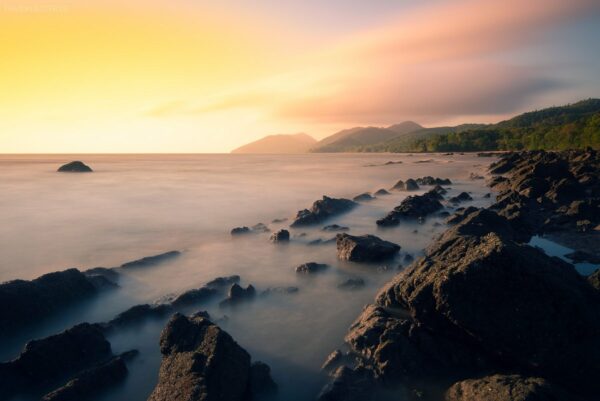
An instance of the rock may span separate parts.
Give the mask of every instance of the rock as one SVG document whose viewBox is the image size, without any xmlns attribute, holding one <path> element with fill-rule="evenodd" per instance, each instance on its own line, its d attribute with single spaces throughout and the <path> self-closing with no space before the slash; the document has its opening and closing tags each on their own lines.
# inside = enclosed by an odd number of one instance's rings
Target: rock
<svg viewBox="0 0 600 401">
<path fill-rule="evenodd" d="M 260 233 L 267 233 L 271 231 L 265 224 L 261 223 L 257 223 L 252 227 L 252 231 Z"/>
<path fill-rule="evenodd" d="M 409 179 L 405 181 L 399 180 L 392 188 L 392 190 L 409 191 L 419 190 L 419 186 L 417 183 L 414 179 Z"/>
<path fill-rule="evenodd" d="M 456 196 L 449 199 L 450 202 L 455 203 L 460 203 L 460 202 L 473 200 L 471 196 L 467 193 L 465 192 L 461 192 L 460 194 Z"/>
<path fill-rule="evenodd" d="M 434 192 L 440 195 L 444 195 L 447 194 L 447 190 L 441 186 L 440 185 L 436 185 L 432 190 Z"/>
<path fill-rule="evenodd" d="M 471 172 L 469 176 L 469 179 L 472 180 L 480 180 L 484 179 L 484 177 L 476 173 L 472 172 Z"/>
<path fill-rule="evenodd" d="M 430 191 L 421 195 L 410 196 L 404 199 L 399 206 L 390 212 L 383 218 L 376 221 L 377 225 L 382 226 L 394 226 L 399 224 L 401 220 L 413 220 L 425 217 L 443 208 L 443 205 L 439 201 L 440 195 L 434 191 Z"/>
<path fill-rule="evenodd" d="M 110 328 L 126 326 L 127 325 L 136 324 L 152 318 L 162 318 L 173 311 L 172 305 L 168 304 L 157 304 L 155 305 L 145 304 L 136 305 L 119 314 L 107 323 L 106 327 Z"/>
<path fill-rule="evenodd" d="M 391 193 L 386 190 L 382 188 L 375 192 L 376 197 L 377 196 L 381 196 L 390 195 L 390 194 Z"/>
<path fill-rule="evenodd" d="M 451 216 L 445 221 L 449 225 L 453 225 L 457 224 L 461 222 L 467 217 L 471 214 L 481 209 L 472 206 L 468 207 L 461 210 L 458 210 Z"/>
<path fill-rule="evenodd" d="M 321 401 L 373 401 L 377 399 L 375 390 L 376 386 L 373 372 L 368 369 L 361 367 L 354 369 L 349 368 L 345 366 L 341 366 L 334 372 L 332 380 L 321 392 L 316 400 Z"/>
<path fill-rule="evenodd" d="M 30 281 L 20 280 L 10 281 L 0 284 L 0 305 L 4 305 L 0 310 L 0 333 L 12 332 L 56 314 L 63 308 L 93 297 L 98 293 L 95 283 L 77 269 L 69 269 L 64 271 L 49 273 Z"/>
<path fill-rule="evenodd" d="M 336 238 L 337 251 L 339 259 L 360 262 L 377 262 L 392 258 L 400 251 L 400 246 L 396 244 L 386 241 L 372 235 L 353 236 L 345 234 L 338 234 Z"/>
<path fill-rule="evenodd" d="M 277 385 L 273 380 L 270 373 L 271 371 L 270 367 L 266 364 L 259 361 L 257 361 L 251 364 L 250 371 L 250 384 L 249 389 L 252 397 L 263 394 L 269 394 L 273 393 L 277 391 Z"/>
<path fill-rule="evenodd" d="M 600 290 L 600 269 L 596 269 L 592 274 L 587 277 L 588 282 L 595 288 L 599 290 Z"/>
<path fill-rule="evenodd" d="M 450 185 L 453 183 L 447 178 L 443 179 L 439 178 L 435 178 L 431 176 L 425 176 L 427 177 L 417 178 L 415 182 L 419 185 L 433 186 L 436 185 Z"/>
<path fill-rule="evenodd" d="M 88 323 L 81 323 L 61 333 L 38 340 L 28 342 L 19 356 L 14 360 L 0 364 L 0 399 L 9 399 L 15 392 L 29 389 L 33 387 L 40 388 L 46 387 L 55 380 L 70 376 L 106 360 L 112 356 L 110 343 L 106 339 L 99 328 Z"/>
<path fill-rule="evenodd" d="M 349 227 L 341 226 L 337 224 L 334 224 L 330 225 L 324 226 L 322 230 L 325 231 L 331 232 L 342 231 L 349 231 Z"/>
<path fill-rule="evenodd" d="M 201 311 L 203 310 L 195 312 L 190 316 L 193 318 L 201 318 L 210 319 L 210 314 L 206 311 Z"/>
<path fill-rule="evenodd" d="M 250 228 L 246 226 L 241 226 L 243 227 L 236 227 L 231 230 L 230 234 L 233 236 L 246 234 L 250 234 L 252 232 Z"/>
<path fill-rule="evenodd" d="M 240 279 L 240 275 L 230 275 L 232 276 L 228 276 L 218 277 L 206 283 L 205 287 L 209 288 L 220 289 L 224 288 L 231 285 L 232 284 L 239 283 Z"/>
<path fill-rule="evenodd" d="M 278 218 L 273 220 L 272 219 L 272 223 L 276 224 L 285 222 L 289 219 L 285 218 Z"/>
<path fill-rule="evenodd" d="M 220 291 L 214 288 L 205 286 L 197 289 L 192 289 L 184 292 L 177 296 L 171 301 L 171 305 L 175 308 L 181 308 L 198 304 L 209 300 L 217 295 Z"/>
<path fill-rule="evenodd" d="M 302 264 L 295 269 L 296 273 L 301 273 L 308 274 L 315 273 L 323 271 L 329 267 L 327 264 L 323 264 L 314 262 L 310 262 Z"/>
<path fill-rule="evenodd" d="M 244 301 L 255 299 L 256 293 L 255 289 L 252 285 L 248 285 L 245 289 L 236 283 L 232 285 L 229 291 L 228 295 L 226 299 L 220 302 L 219 306 L 232 306 Z"/>
<path fill-rule="evenodd" d="M 365 280 L 359 277 L 355 277 L 353 278 L 349 278 L 340 283 L 339 283 L 337 287 L 341 289 L 354 290 L 361 288 L 365 286 Z"/>
<path fill-rule="evenodd" d="M 496 153 L 492 152 L 481 152 L 476 154 L 478 155 L 476 156 L 481 157 L 493 157 L 497 155 Z"/>
<path fill-rule="evenodd" d="M 57 169 L 58 172 L 92 172 L 93 170 L 82 162 L 80 161 L 74 161 L 63 165 Z"/>
<path fill-rule="evenodd" d="M 484 199 L 488 199 L 491 198 L 491 193 L 486 193 L 483 197 Z"/>
<path fill-rule="evenodd" d="M 156 255 L 152 256 L 144 257 L 140 259 L 125 263 L 120 266 L 122 269 L 133 268 L 146 267 L 151 266 L 171 260 L 180 256 L 182 252 L 174 250 L 166 252 Z"/>
<path fill-rule="evenodd" d="M 250 355 L 234 341 L 231 336 L 207 319 L 201 318 L 190 318 L 175 313 L 161 334 L 160 347 L 163 358 L 161 364 L 158 382 L 147 401 L 181 401 L 200 400 L 249 401 L 253 393 L 271 383 L 267 378 L 269 371 L 262 365 L 252 368 Z"/>
<path fill-rule="evenodd" d="M 266 289 L 261 292 L 261 296 L 267 296 L 273 294 L 293 294 L 298 292 L 300 288 L 293 286 L 288 286 L 286 287 L 270 287 Z"/>
<path fill-rule="evenodd" d="M 285 242 L 289 242 L 290 236 L 290 234 L 288 230 L 282 229 L 273 233 L 270 238 L 270 241 L 274 243 Z"/>
<path fill-rule="evenodd" d="M 305 209 L 298 212 L 294 221 L 291 225 L 291 227 L 297 227 L 318 224 L 329 218 L 349 211 L 358 205 L 357 203 L 351 200 L 341 198 L 337 199 L 323 196 L 322 200 L 318 200 L 314 202 L 310 210 L 309 209 Z"/>
<path fill-rule="evenodd" d="M 338 349 L 337 349 L 330 354 L 329 354 L 325 361 L 321 367 L 321 370 L 329 372 L 338 367 L 341 362 L 343 358 L 343 353 Z"/>
<path fill-rule="evenodd" d="M 92 398 L 105 391 L 107 387 L 113 386 L 125 380 L 128 373 L 125 361 L 135 355 L 138 351 L 131 351 L 121 356 L 114 357 L 107 362 L 81 372 L 63 386 L 45 395 L 41 401 L 79 401 Z"/>
<path fill-rule="evenodd" d="M 584 251 L 580 251 L 578 250 L 565 255 L 565 257 L 566 257 L 573 261 L 573 263 L 580 263 L 585 262 L 595 264 L 600 264 L 600 256 L 589 253 Z"/>
<path fill-rule="evenodd" d="M 414 261 L 414 257 L 410 254 L 406 253 L 403 258 L 403 262 L 406 264 L 409 264 L 413 262 Z"/>
<path fill-rule="evenodd" d="M 567 394 L 563 390 L 552 385 L 543 378 L 533 377 L 527 377 L 519 375 L 507 375 L 497 374 L 477 379 L 472 379 L 466 380 L 456 383 L 449 388 L 445 395 L 445 401 L 573 401 L 578 398 Z"/>
<path fill-rule="evenodd" d="M 376 199 L 376 198 L 371 195 L 371 194 L 367 192 L 356 196 L 353 199 L 353 201 L 358 202 L 363 202 L 370 201 Z"/>
</svg>

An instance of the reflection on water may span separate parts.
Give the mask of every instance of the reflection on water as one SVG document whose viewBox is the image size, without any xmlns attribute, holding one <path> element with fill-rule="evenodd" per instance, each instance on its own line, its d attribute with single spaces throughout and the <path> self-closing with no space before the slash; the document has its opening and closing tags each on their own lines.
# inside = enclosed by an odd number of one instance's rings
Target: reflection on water
<svg viewBox="0 0 600 401">
<path fill-rule="evenodd" d="M 587 276 L 594 272 L 599 266 L 589 263 L 575 263 L 564 255 L 566 255 L 573 252 L 574 250 L 547 239 L 540 236 L 533 236 L 529 244 L 542 249 L 547 255 L 558 257 L 569 263 L 573 264 L 576 270 L 581 274 Z"/>
<path fill-rule="evenodd" d="M 0 280 L 36 277 L 44 273 L 71 267 L 115 266 L 129 260 L 174 249 L 185 251 L 181 257 L 156 266 L 124 272 L 118 289 L 104 293 L 95 300 L 81 305 L 27 333 L 0 345 L 0 355 L 4 360 L 16 356 L 26 340 L 51 334 L 82 321 L 105 321 L 134 304 L 153 301 L 171 293 L 198 287 L 216 276 L 240 274 L 243 286 L 251 282 L 259 291 L 276 286 L 298 286 L 296 294 L 271 294 L 234 308 L 218 308 L 218 300 L 201 306 L 226 330 L 256 359 L 269 363 L 280 389 L 276 399 L 293 400 L 313 398 L 323 382 L 318 369 L 328 353 L 341 345 L 346 330 L 364 304 L 371 302 L 377 289 L 397 273 L 400 259 L 385 264 L 369 265 L 337 261 L 334 244 L 309 247 L 308 241 L 334 236 L 317 228 L 292 230 L 292 242 L 286 245 L 268 243 L 269 233 L 230 238 L 230 228 L 262 222 L 274 230 L 290 223 L 270 223 L 273 219 L 291 216 L 325 194 L 337 197 L 352 197 L 366 191 L 389 188 L 398 180 L 431 175 L 455 180 L 450 196 L 471 190 L 475 205 L 487 205 L 484 182 L 467 180 L 470 172 L 482 173 L 488 162 L 471 155 L 442 156 L 362 154 L 356 155 L 312 155 L 276 156 L 225 155 L 79 156 L 96 171 L 92 174 L 60 174 L 53 172 L 61 163 L 73 160 L 74 156 L 1 156 L 0 160 L 3 195 L 0 199 L 0 223 L 7 229 L 0 231 Z M 160 320 L 111 334 L 110 340 L 116 353 L 137 347 L 142 353 L 131 363 L 128 381 L 99 400 L 145 400 L 155 384 L 160 362 L 158 336 L 165 322 Z M 348 226 L 352 234 L 372 233 L 401 245 L 403 253 L 418 255 L 437 233 L 442 232 L 441 219 L 430 218 L 425 224 L 405 223 L 394 229 L 378 229 L 374 223 L 402 200 L 406 193 L 397 192 L 362 205 L 349 213 L 326 222 Z M 310 277 L 295 274 L 294 267 L 310 260 L 331 265 L 326 271 Z M 345 278 L 361 276 L 367 284 L 354 292 L 336 288 Z M 404 163 L 383 166 L 389 159 Z M 422 159 L 433 159 L 426 163 L 414 163 Z"/>
</svg>

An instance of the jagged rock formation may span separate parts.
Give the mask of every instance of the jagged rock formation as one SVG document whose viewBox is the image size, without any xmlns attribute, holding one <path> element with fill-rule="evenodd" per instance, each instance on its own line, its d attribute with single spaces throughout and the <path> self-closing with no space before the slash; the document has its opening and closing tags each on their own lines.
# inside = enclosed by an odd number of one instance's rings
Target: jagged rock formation
<svg viewBox="0 0 600 401">
<path fill-rule="evenodd" d="M 391 242 L 383 240 L 378 237 L 371 235 L 354 236 L 345 233 L 337 235 L 336 240 L 338 258 L 344 260 L 359 262 L 377 262 L 393 258 L 400 251 L 400 246 Z"/>
<path fill-rule="evenodd" d="M 443 199 L 442 195 L 437 190 L 433 189 L 421 195 L 409 196 L 402 201 L 400 205 L 396 207 L 384 217 L 375 222 L 380 226 L 396 226 L 403 220 L 411 220 L 422 219 L 444 208 L 439 199 Z"/>
<path fill-rule="evenodd" d="M 351 200 L 341 198 L 339 199 L 323 196 L 323 198 L 314 202 L 311 208 L 298 211 L 296 217 L 290 227 L 298 227 L 318 224 L 329 218 L 349 211 L 358 205 L 357 203 Z"/>
</svg>

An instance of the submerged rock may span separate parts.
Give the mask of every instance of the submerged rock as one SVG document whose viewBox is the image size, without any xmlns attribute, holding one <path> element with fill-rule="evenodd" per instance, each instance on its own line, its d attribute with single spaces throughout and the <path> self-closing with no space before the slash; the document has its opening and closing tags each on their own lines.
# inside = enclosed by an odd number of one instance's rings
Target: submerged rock
<svg viewBox="0 0 600 401">
<path fill-rule="evenodd" d="M 288 230 L 282 229 L 273 233 L 270 238 L 270 241 L 274 243 L 283 242 L 289 242 L 290 236 L 290 234 Z"/>
<path fill-rule="evenodd" d="M 382 188 L 382 189 L 377 190 L 374 195 L 379 196 L 391 195 L 390 194 L 390 192 Z"/>
<path fill-rule="evenodd" d="M 361 288 L 365 286 L 365 280 L 359 277 L 352 277 L 354 278 L 349 278 L 340 283 L 339 283 L 337 287 L 341 289 L 354 290 Z"/>
<path fill-rule="evenodd" d="M 136 260 L 122 264 L 120 267 L 124 269 L 131 268 L 135 268 L 152 266 L 179 257 L 182 252 L 175 250 L 166 252 L 156 255 L 146 257 Z"/>
<path fill-rule="evenodd" d="M 82 162 L 80 161 L 73 161 L 59 167 L 57 171 L 60 172 L 92 172 L 93 170 L 88 166 Z"/>
<path fill-rule="evenodd" d="M 189 290 L 182 293 L 177 296 L 171 301 L 171 305 L 175 308 L 180 308 L 194 305 L 199 303 L 204 302 L 216 296 L 220 292 L 216 289 L 205 286 L 203 287 Z"/>
<path fill-rule="evenodd" d="M 173 311 L 173 306 L 169 304 L 157 304 L 155 305 L 146 304 L 136 305 L 119 314 L 103 326 L 110 328 L 119 327 L 132 324 L 140 323 L 148 319 L 157 318 L 161 318 L 167 315 Z"/>
<path fill-rule="evenodd" d="M 230 335 L 207 319 L 201 318 L 189 318 L 179 314 L 175 314 L 162 332 L 160 342 L 161 353 L 163 357 L 159 374 L 158 383 L 147 401 L 181 401 L 202 400 L 249 401 L 254 393 L 266 390 L 272 390 L 272 380 L 269 380 L 269 370 L 263 363 L 252 368 L 250 355 L 234 341 Z"/>
<path fill-rule="evenodd" d="M 376 198 L 371 195 L 371 194 L 367 192 L 362 194 L 361 194 L 354 197 L 353 200 L 353 201 L 358 202 L 363 202 L 370 201 L 376 199 Z"/>
<path fill-rule="evenodd" d="M 399 180 L 392 188 L 392 190 L 409 191 L 419 190 L 419 186 L 417 183 L 414 179 L 409 179 L 405 181 Z"/>
<path fill-rule="evenodd" d="M 421 195 L 410 196 L 404 199 L 399 206 L 396 207 L 383 218 L 376 221 L 377 225 L 382 226 L 394 226 L 400 224 L 400 221 L 405 219 L 412 220 L 423 218 L 444 208 L 443 207 L 439 200 L 441 196 L 433 190 Z"/>
<path fill-rule="evenodd" d="M 0 399 L 9 399 L 15 392 L 35 388 L 43 388 L 51 384 L 54 380 L 69 376 L 98 364 L 112 356 L 111 346 L 99 328 L 88 323 L 81 323 L 58 334 L 41 339 L 28 342 L 19 356 L 10 362 L 0 363 Z"/>
<path fill-rule="evenodd" d="M 125 361 L 137 355 L 138 351 L 129 351 L 106 362 L 94 367 L 81 372 L 63 386 L 45 395 L 41 401 L 79 401 L 95 397 L 107 389 L 107 387 L 112 386 L 124 381 L 128 373 L 127 367 Z"/>
<path fill-rule="evenodd" d="M 221 289 L 236 283 L 239 283 L 240 279 L 240 275 L 230 275 L 232 276 L 228 276 L 218 277 L 206 283 L 205 287 L 217 289 Z"/>
<path fill-rule="evenodd" d="M 349 211 L 358 205 L 357 203 L 351 200 L 341 198 L 339 199 L 323 196 L 322 200 L 315 201 L 310 209 L 305 209 L 298 212 L 295 219 L 291 225 L 291 227 L 297 227 L 318 224 L 329 218 Z"/>
<path fill-rule="evenodd" d="M 273 294 L 293 294 L 298 292 L 300 288 L 293 286 L 288 286 L 286 287 L 270 287 L 266 289 L 261 292 L 261 296 L 265 296 Z"/>
<path fill-rule="evenodd" d="M 333 225 L 328 225 L 323 227 L 322 231 L 334 232 L 339 231 L 349 231 L 349 227 L 343 226 L 341 226 L 337 224 L 331 224 Z"/>
<path fill-rule="evenodd" d="M 400 251 L 400 246 L 396 244 L 383 240 L 378 237 L 371 235 L 353 236 L 345 234 L 338 234 L 336 238 L 337 252 L 339 259 L 359 262 L 377 262 L 392 258 Z"/>
<path fill-rule="evenodd" d="M 303 264 L 295 268 L 296 273 L 300 273 L 309 274 L 323 271 L 329 267 L 329 266 L 330 265 L 313 262 L 309 262 Z"/>
<path fill-rule="evenodd" d="M 17 330 L 27 325 L 56 314 L 63 308 L 77 303 L 95 296 L 98 292 L 96 285 L 90 278 L 76 269 L 69 269 L 64 271 L 49 273 L 30 281 L 20 280 L 14 280 L 0 284 L 0 305 L 4 305 L 0 309 L 0 333 L 5 333 Z"/>
<path fill-rule="evenodd" d="M 421 185 L 431 186 L 438 185 L 451 185 L 452 183 L 450 179 L 446 178 L 445 179 L 439 178 L 435 178 L 431 176 L 425 176 L 427 177 L 417 178 L 416 181 L 418 185 Z"/>
<path fill-rule="evenodd" d="M 333 238 L 325 239 L 320 238 L 313 240 L 309 241 L 307 245 L 311 246 L 324 245 L 331 244 L 336 242 L 336 238 L 335 237 L 331 237 Z"/>
<path fill-rule="evenodd" d="M 231 230 L 230 234 L 233 236 L 248 234 L 249 234 L 252 232 L 250 228 L 246 226 L 242 226 L 240 227 L 236 227 Z"/>
</svg>

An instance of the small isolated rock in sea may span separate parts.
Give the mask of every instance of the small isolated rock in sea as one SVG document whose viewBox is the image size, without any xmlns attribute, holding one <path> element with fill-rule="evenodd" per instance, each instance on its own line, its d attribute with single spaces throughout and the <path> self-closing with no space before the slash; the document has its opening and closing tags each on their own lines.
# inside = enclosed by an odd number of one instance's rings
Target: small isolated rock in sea
<svg viewBox="0 0 600 401">
<path fill-rule="evenodd" d="M 271 231 L 265 224 L 261 223 L 258 223 L 251 227 L 253 232 L 263 233 L 267 233 Z"/>
<path fill-rule="evenodd" d="M 352 277 L 354 278 L 349 278 L 340 283 L 339 283 L 337 287 L 341 289 L 354 290 L 361 288 L 365 286 L 365 280 L 359 277 Z"/>
<path fill-rule="evenodd" d="M 450 185 L 453 183 L 447 178 L 444 179 L 440 178 L 435 178 L 431 176 L 424 176 L 426 177 L 417 178 L 416 181 L 418 185 L 425 185 L 429 186 L 438 185 Z"/>
<path fill-rule="evenodd" d="M 270 287 L 262 291 L 260 295 L 265 296 L 273 294 L 293 294 L 298 292 L 300 288 L 293 286 L 289 286 L 285 287 Z"/>
<path fill-rule="evenodd" d="M 235 305 L 241 302 L 251 300 L 255 298 L 256 294 L 255 288 L 251 284 L 244 288 L 237 283 L 232 285 L 229 291 L 228 295 L 226 299 L 220 302 L 219 306 L 228 306 Z"/>
<path fill-rule="evenodd" d="M 371 201 L 375 199 L 377 199 L 367 192 L 356 196 L 353 199 L 353 201 L 358 202 L 362 202 Z"/>
<path fill-rule="evenodd" d="M 337 224 L 334 224 L 330 225 L 324 226 L 322 230 L 325 231 L 331 232 L 344 231 L 348 231 L 349 229 L 349 227 L 341 226 Z"/>
<path fill-rule="evenodd" d="M 182 253 L 179 251 L 175 250 L 166 252 L 156 255 L 146 257 L 136 260 L 122 264 L 120 267 L 124 269 L 131 268 L 146 267 L 155 265 L 179 257 Z"/>
<path fill-rule="evenodd" d="M 249 234 L 251 233 L 251 229 L 250 228 L 246 226 L 241 226 L 243 227 L 236 227 L 231 230 L 230 234 L 233 236 L 238 235 Z"/>
<path fill-rule="evenodd" d="M 377 191 L 376 191 L 374 195 L 379 196 L 391 195 L 390 194 L 390 192 L 382 188 Z"/>
<path fill-rule="evenodd" d="M 412 220 L 423 218 L 443 208 L 443 206 L 440 202 L 441 195 L 433 190 L 421 195 L 409 196 L 402 201 L 400 205 L 396 207 L 384 217 L 376 221 L 377 225 L 386 227 L 400 225 L 400 221 L 409 219 Z"/>
<path fill-rule="evenodd" d="M 57 171 L 60 172 L 92 172 L 93 170 L 88 166 L 82 162 L 80 161 L 73 161 L 71 162 L 66 164 L 59 167 Z"/>
<path fill-rule="evenodd" d="M 207 319 L 186 317 L 180 314 L 174 314 L 161 334 L 160 343 L 160 350 L 163 357 L 159 373 L 158 382 L 147 401 L 184 401 L 199 400 L 250 401 L 256 393 L 274 391 L 274 384 L 270 376 L 270 369 L 264 364 L 251 365 L 251 357 L 229 334 Z"/>
<path fill-rule="evenodd" d="M 469 179 L 472 180 L 480 180 L 484 179 L 484 177 L 476 173 L 471 172 L 469 176 Z"/>
<path fill-rule="evenodd" d="M 272 220 L 272 223 L 276 224 L 285 222 L 289 219 L 285 218 L 277 218 Z"/>
<path fill-rule="evenodd" d="M 357 203 L 351 200 L 341 198 L 339 199 L 323 196 L 323 198 L 314 202 L 310 210 L 306 209 L 298 211 L 295 219 L 291 226 L 292 227 L 297 227 L 317 224 L 329 218 L 349 211 L 358 205 Z"/>
<path fill-rule="evenodd" d="M 315 273 L 323 271 L 329 267 L 327 264 L 323 264 L 314 262 L 308 262 L 296 267 L 295 271 L 298 273 L 302 273 L 307 274 Z"/>
<path fill-rule="evenodd" d="M 399 180 L 392 188 L 392 190 L 397 190 L 412 191 L 417 190 L 419 189 L 419 185 L 417 183 L 414 179 L 409 179 L 405 181 Z"/>
<path fill-rule="evenodd" d="M 331 244 L 336 242 L 336 238 L 335 237 L 331 237 L 333 238 L 325 239 L 320 238 L 313 240 L 311 240 L 307 245 L 311 246 L 324 245 Z"/>
<path fill-rule="evenodd" d="M 460 203 L 460 202 L 473 200 L 473 198 L 466 192 L 461 192 L 460 194 L 449 199 L 450 202 L 455 203 Z"/>
<path fill-rule="evenodd" d="M 376 262 L 392 258 L 399 252 L 400 246 L 391 242 L 386 241 L 372 235 L 353 236 L 345 234 L 338 234 L 336 239 L 338 259 L 360 262 Z"/>
<path fill-rule="evenodd" d="M 127 367 L 125 362 L 138 354 L 138 350 L 132 350 L 113 358 L 108 361 L 94 367 L 81 372 L 63 386 L 45 395 L 41 401 L 79 401 L 92 398 L 104 391 L 109 387 L 124 381 L 128 373 Z"/>
<path fill-rule="evenodd" d="M 282 229 L 280 230 L 275 232 L 271 235 L 270 240 L 270 241 L 274 243 L 283 242 L 288 242 L 290 238 L 290 234 L 288 230 Z"/>
</svg>

